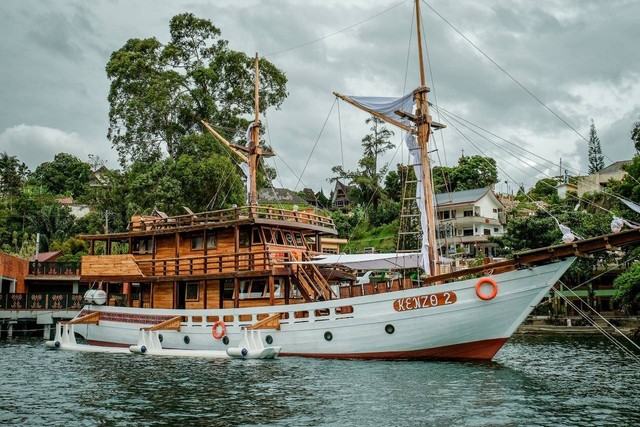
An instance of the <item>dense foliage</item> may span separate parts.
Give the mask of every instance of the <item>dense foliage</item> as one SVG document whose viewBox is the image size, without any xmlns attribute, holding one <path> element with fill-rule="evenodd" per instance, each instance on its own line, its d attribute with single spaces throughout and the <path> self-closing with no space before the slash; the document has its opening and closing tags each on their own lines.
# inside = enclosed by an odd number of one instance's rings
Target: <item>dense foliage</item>
<svg viewBox="0 0 640 427">
<path fill-rule="evenodd" d="M 31 173 L 22 161 L 6 153 L 0 154 L 0 250 L 28 256 L 35 252 L 35 235 L 41 233 L 40 250 L 61 249 L 67 256 L 76 258 L 86 250 L 83 242 L 73 239 L 75 235 L 125 231 L 133 214 L 148 214 L 157 209 L 171 215 L 182 214 L 185 206 L 195 211 L 211 210 L 245 204 L 244 185 L 236 158 L 218 141 L 204 131 L 200 121 L 207 120 L 230 140 L 235 136 L 242 142 L 248 123 L 246 117 L 253 111 L 254 59 L 242 53 L 231 50 L 211 21 L 186 13 L 173 17 L 170 22 L 170 41 L 164 45 L 154 38 L 129 40 L 122 48 L 112 54 L 106 68 L 107 77 L 111 80 L 108 136 L 119 155 L 122 170 L 103 170 L 99 180 L 91 176 L 101 162 L 93 156 L 90 164 L 66 153 L 58 153 L 52 161 L 41 164 Z M 281 105 L 287 94 L 285 75 L 268 61 L 260 59 L 260 111 Z M 75 218 L 66 204 L 71 199 L 90 211 L 85 217 Z M 263 167 L 258 176 L 258 185 L 266 185 L 274 176 L 274 171 Z"/>
<path fill-rule="evenodd" d="M 490 187 L 498 182 L 498 173 L 495 159 L 477 155 L 472 156 L 463 156 L 459 158 L 457 166 L 450 167 L 438 166 L 433 168 L 433 180 L 435 192 L 441 193 L 468 190 L 478 188 Z"/>
<path fill-rule="evenodd" d="M 380 202 L 387 197 L 381 185 L 383 178 L 387 172 L 388 166 L 378 167 L 378 157 L 395 146 L 390 140 L 393 133 L 384 126 L 384 121 L 376 117 L 372 116 L 366 120 L 366 123 L 371 125 L 370 132 L 362 139 L 363 155 L 359 162 L 359 168 L 354 171 L 345 171 L 342 166 L 335 166 L 331 169 L 335 177 L 331 181 L 340 180 L 353 186 L 350 196 L 360 205 L 377 209 Z"/>
<path fill-rule="evenodd" d="M 222 130 L 223 134 L 234 136 L 245 130 L 249 122 L 243 116 L 252 113 L 254 108 L 254 59 L 241 52 L 229 49 L 228 42 L 220 37 L 221 32 L 211 21 L 198 18 L 188 12 L 173 17 L 170 22 L 170 41 L 164 45 L 154 38 L 128 40 L 122 48 L 113 52 L 105 70 L 112 84 L 108 98 L 110 104 L 108 136 L 119 155 L 123 165 L 133 162 L 152 163 L 159 160 L 166 154 L 176 162 L 186 136 L 202 132 L 201 120 L 207 121 Z M 264 112 L 268 106 L 280 106 L 287 94 L 285 75 L 266 59 L 260 59 L 260 111 Z"/>
</svg>

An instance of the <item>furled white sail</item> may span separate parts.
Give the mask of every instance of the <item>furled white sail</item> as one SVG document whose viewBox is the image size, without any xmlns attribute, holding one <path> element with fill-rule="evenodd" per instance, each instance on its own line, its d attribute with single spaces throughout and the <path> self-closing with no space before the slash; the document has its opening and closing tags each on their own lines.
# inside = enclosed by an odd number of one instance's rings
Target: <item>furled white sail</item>
<svg viewBox="0 0 640 427">
<path fill-rule="evenodd" d="M 422 243 L 420 247 L 422 267 L 427 274 L 431 274 L 429 263 L 429 259 L 428 222 L 426 210 L 425 199 L 423 192 L 423 177 L 421 161 L 421 149 L 418 144 L 415 135 L 408 133 L 405 136 L 404 141 L 409 151 L 411 160 L 417 180 L 416 191 L 417 204 L 420 212 L 420 216 L 422 233 Z M 414 93 L 410 93 L 400 98 L 380 97 L 371 97 L 349 96 L 354 102 L 383 115 L 393 120 L 398 121 L 408 126 L 412 123 L 404 117 L 399 116 L 395 112 L 399 110 L 410 113 L 414 112 Z"/>
<path fill-rule="evenodd" d="M 410 123 L 407 119 L 397 115 L 395 111 L 399 110 L 412 113 L 414 109 L 414 97 L 413 93 L 409 93 L 400 98 L 386 97 L 354 96 L 347 96 L 352 100 L 366 108 L 374 111 L 395 120 L 403 123 L 409 125 Z"/>
<path fill-rule="evenodd" d="M 420 253 L 381 253 L 379 254 L 356 254 L 328 255 L 316 260 L 306 262 L 306 263 L 320 265 L 340 265 L 359 270 L 388 269 L 409 269 L 421 267 Z"/>
<path fill-rule="evenodd" d="M 241 162 L 240 167 L 246 179 L 245 182 L 246 191 L 245 192 L 247 205 L 250 204 L 250 169 L 249 164 L 245 162 Z"/>
</svg>

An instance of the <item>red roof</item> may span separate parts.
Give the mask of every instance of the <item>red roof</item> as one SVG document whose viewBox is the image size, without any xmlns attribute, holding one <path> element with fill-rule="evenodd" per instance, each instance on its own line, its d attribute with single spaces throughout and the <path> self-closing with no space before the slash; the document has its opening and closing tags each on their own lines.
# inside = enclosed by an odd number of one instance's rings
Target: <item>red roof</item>
<svg viewBox="0 0 640 427">
<path fill-rule="evenodd" d="M 37 261 L 40 262 L 52 262 L 54 261 L 62 255 L 62 251 L 53 251 L 51 252 L 42 252 L 38 254 Z M 36 258 L 34 254 L 33 256 L 31 256 L 29 260 L 32 261 L 36 261 Z"/>
<path fill-rule="evenodd" d="M 59 198 L 55 200 L 61 204 L 66 205 L 68 205 L 73 204 L 74 202 L 72 197 L 69 197 L 65 198 Z"/>
</svg>

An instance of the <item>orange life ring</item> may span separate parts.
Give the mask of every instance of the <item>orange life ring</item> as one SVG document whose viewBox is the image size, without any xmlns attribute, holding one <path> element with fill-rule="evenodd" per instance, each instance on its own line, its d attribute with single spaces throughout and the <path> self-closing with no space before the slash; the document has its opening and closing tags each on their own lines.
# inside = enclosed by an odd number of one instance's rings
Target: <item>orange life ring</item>
<svg viewBox="0 0 640 427">
<path fill-rule="evenodd" d="M 226 326 L 224 322 L 220 320 L 214 323 L 212 327 L 212 334 L 213 338 L 218 339 L 219 339 L 225 336 L 226 332 Z M 221 329 L 218 331 L 219 327 Z"/>
<path fill-rule="evenodd" d="M 476 295 L 481 299 L 487 301 L 493 299 L 497 295 L 498 291 L 498 286 L 495 280 L 489 277 L 482 277 L 477 283 L 475 287 Z M 492 287 L 492 291 L 488 296 L 480 292 L 480 288 L 484 283 L 489 283 Z"/>
</svg>

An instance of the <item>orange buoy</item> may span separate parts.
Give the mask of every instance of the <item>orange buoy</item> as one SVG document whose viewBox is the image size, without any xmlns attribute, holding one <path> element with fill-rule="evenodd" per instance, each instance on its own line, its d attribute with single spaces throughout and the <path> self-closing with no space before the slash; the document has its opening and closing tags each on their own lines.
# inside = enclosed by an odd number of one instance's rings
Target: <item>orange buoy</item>
<svg viewBox="0 0 640 427">
<path fill-rule="evenodd" d="M 489 277 L 484 277 L 477 281 L 475 288 L 476 294 L 480 299 L 485 300 L 491 300 L 497 295 L 498 291 L 498 286 L 495 280 Z M 481 286 L 486 283 L 492 285 L 492 292 L 488 295 L 483 294 L 480 290 Z"/>
<path fill-rule="evenodd" d="M 224 322 L 220 320 L 214 323 L 212 327 L 212 334 L 213 338 L 218 339 L 219 339 L 225 336 L 226 332 L 226 326 Z"/>
</svg>

